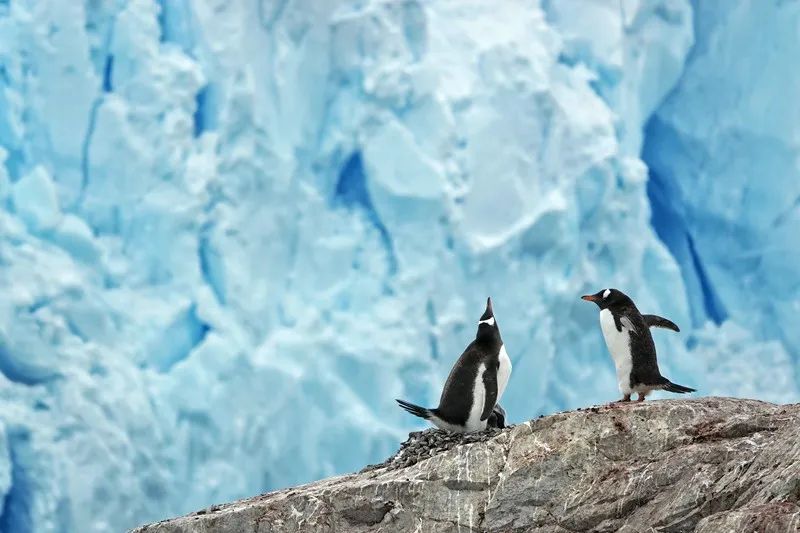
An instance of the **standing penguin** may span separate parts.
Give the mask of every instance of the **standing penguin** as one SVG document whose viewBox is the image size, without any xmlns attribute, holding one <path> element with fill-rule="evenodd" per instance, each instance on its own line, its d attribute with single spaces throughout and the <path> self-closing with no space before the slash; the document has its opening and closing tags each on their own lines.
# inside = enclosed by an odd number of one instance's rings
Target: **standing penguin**
<svg viewBox="0 0 800 533">
<path fill-rule="evenodd" d="M 505 414 L 501 407 L 500 412 L 493 411 L 503 394 L 511 374 L 511 363 L 502 341 L 498 325 L 493 314 L 492 303 L 489 297 L 485 311 L 478 322 L 478 328 L 475 340 L 466 348 L 451 371 L 442 392 L 438 408 L 424 408 L 402 400 L 396 400 L 402 408 L 410 413 L 429 421 L 439 428 L 452 432 L 463 433 L 484 430 L 490 417 L 494 412 L 493 425 L 499 422 L 497 414 L 501 414 L 504 422 Z"/>
<path fill-rule="evenodd" d="M 636 392 L 638 396 L 637 401 L 643 401 L 652 390 L 664 390 L 676 393 L 694 392 L 695 389 L 675 384 L 661 375 L 658 368 L 655 345 L 648 327 L 660 327 L 679 331 L 678 327 L 670 321 L 655 315 L 642 315 L 628 296 L 616 289 L 604 289 L 595 294 L 582 296 L 582 299 L 593 302 L 600 308 L 600 325 L 609 351 L 615 364 L 619 388 L 623 395 L 621 402 L 629 402 L 632 392 Z"/>
</svg>

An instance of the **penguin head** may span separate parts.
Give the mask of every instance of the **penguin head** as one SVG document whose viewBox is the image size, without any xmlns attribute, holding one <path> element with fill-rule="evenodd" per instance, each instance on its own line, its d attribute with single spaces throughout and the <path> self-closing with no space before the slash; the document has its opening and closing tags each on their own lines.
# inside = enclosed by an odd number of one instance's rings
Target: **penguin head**
<svg viewBox="0 0 800 533">
<path fill-rule="evenodd" d="M 492 303 L 491 298 L 488 298 L 486 308 L 478 323 L 478 328 L 477 337 L 488 337 L 499 333 L 499 329 L 493 313 Z"/>
<path fill-rule="evenodd" d="M 632 304 L 632 300 L 627 295 L 616 289 L 608 288 L 591 295 L 586 295 L 582 296 L 583 300 L 594 302 L 601 310 L 611 307 L 623 305 L 628 305 Z"/>
</svg>

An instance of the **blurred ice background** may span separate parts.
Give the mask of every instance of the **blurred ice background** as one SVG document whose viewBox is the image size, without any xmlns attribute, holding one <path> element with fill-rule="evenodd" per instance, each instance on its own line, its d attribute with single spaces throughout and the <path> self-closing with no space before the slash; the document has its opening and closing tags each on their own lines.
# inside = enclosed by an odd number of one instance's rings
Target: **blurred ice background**
<svg viewBox="0 0 800 533">
<path fill-rule="evenodd" d="M 394 406 L 394 397 L 434 405 L 451 364 L 471 339 L 486 296 L 490 295 L 515 369 L 503 403 L 512 421 L 617 398 L 613 368 L 600 337 L 596 309 L 577 297 L 611 285 L 630 293 L 642 310 L 670 317 L 684 331 L 655 333 L 664 374 L 707 395 L 736 395 L 786 403 L 800 401 L 800 86 L 800 3 L 772 0 L 709 2 L 674 0 L 0 0 L 0 530 L 14 533 L 115 531 L 219 502 L 358 468 L 386 457 L 419 422 Z"/>
</svg>

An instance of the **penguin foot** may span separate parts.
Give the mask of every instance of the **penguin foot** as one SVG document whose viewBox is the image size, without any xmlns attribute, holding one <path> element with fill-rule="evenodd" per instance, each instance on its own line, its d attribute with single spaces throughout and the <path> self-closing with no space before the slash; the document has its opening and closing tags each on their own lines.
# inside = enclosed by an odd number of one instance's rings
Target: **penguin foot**
<svg viewBox="0 0 800 533">
<path fill-rule="evenodd" d="M 638 396 L 636 402 L 642 402 L 645 400 L 646 396 L 646 394 L 642 393 L 638 393 Z"/>
<path fill-rule="evenodd" d="M 613 407 L 622 404 L 627 403 L 631 401 L 631 396 L 630 394 L 626 394 L 623 398 L 610 403 L 609 406 Z"/>
</svg>

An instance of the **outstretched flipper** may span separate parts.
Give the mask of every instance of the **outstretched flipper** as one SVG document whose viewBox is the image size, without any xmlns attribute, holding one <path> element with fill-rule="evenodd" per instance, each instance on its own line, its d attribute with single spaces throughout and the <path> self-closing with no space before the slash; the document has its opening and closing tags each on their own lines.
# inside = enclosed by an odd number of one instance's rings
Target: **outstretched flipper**
<svg viewBox="0 0 800 533">
<path fill-rule="evenodd" d="M 427 420 L 431 418 L 432 414 L 433 414 L 430 409 L 419 406 L 396 398 L 397 403 L 405 410 L 410 413 L 414 415 Z"/>
<path fill-rule="evenodd" d="M 655 315 L 642 315 L 648 327 L 657 327 L 672 330 L 676 332 L 680 332 L 679 328 L 676 324 L 669 320 L 659 316 Z"/>
</svg>

